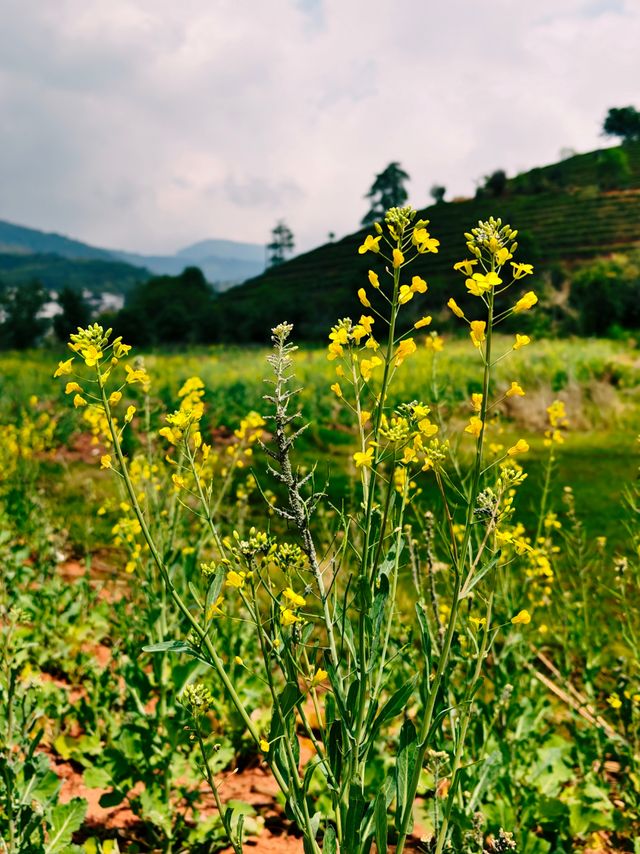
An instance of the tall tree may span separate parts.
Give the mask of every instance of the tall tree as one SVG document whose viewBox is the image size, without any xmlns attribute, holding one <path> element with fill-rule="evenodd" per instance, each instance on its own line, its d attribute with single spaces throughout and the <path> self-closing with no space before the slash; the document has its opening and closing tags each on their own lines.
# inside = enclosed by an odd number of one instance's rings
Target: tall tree
<svg viewBox="0 0 640 854">
<path fill-rule="evenodd" d="M 26 349 L 34 346 L 47 329 L 49 322 L 46 318 L 42 317 L 42 310 L 50 298 L 48 292 L 39 281 L 34 281 L 4 290 L 0 296 L 0 346 L 11 349 Z"/>
<path fill-rule="evenodd" d="M 268 255 L 268 265 L 272 266 L 280 264 L 286 260 L 286 256 L 293 251 L 295 245 L 294 236 L 292 232 L 285 223 L 281 219 L 272 230 L 271 235 L 271 242 L 267 245 Z"/>
<path fill-rule="evenodd" d="M 640 141 L 640 113 L 632 105 L 620 108 L 610 108 L 603 124 L 603 131 L 605 135 L 620 137 L 623 142 L 627 142 Z"/>
<path fill-rule="evenodd" d="M 409 175 L 404 171 L 398 162 L 394 161 L 387 166 L 383 171 L 377 175 L 369 191 L 364 198 L 370 199 L 370 208 L 362 221 L 362 225 L 368 225 L 381 219 L 389 208 L 402 206 L 407 202 L 408 194 L 404 185 L 409 179 Z"/>
<path fill-rule="evenodd" d="M 444 201 L 444 197 L 446 193 L 446 188 L 441 185 L 434 184 L 430 190 L 430 194 L 436 204 L 440 204 Z"/>
<path fill-rule="evenodd" d="M 54 317 L 53 322 L 54 331 L 59 340 L 64 342 L 68 340 L 70 333 L 76 332 L 78 327 L 84 328 L 90 323 L 92 311 L 88 301 L 84 297 L 81 291 L 73 288 L 65 287 L 59 293 L 57 300 L 62 311 Z"/>
</svg>

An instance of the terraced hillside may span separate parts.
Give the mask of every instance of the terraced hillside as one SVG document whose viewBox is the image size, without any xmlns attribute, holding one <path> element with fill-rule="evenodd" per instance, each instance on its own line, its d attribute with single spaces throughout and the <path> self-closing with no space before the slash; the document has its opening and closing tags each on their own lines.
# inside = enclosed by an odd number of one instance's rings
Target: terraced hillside
<svg viewBox="0 0 640 854">
<path fill-rule="evenodd" d="M 621 189 L 601 190 L 606 152 L 593 152 L 523 174 L 509 181 L 505 194 L 498 198 L 480 198 L 434 205 L 420 212 L 421 216 L 430 220 L 430 230 L 441 242 L 440 253 L 419 258 L 413 269 L 428 280 L 430 289 L 426 302 L 428 310 L 439 311 L 453 288 L 460 289 L 460 277 L 452 272 L 453 263 L 465 255 L 463 233 L 479 219 L 498 216 L 520 230 L 520 259 L 535 263 L 539 272 L 556 264 L 571 264 L 640 246 L 640 144 L 624 147 L 630 171 Z M 366 283 L 366 272 L 373 262 L 370 255 L 358 256 L 357 248 L 368 230 L 361 230 L 336 242 L 322 246 L 271 269 L 222 296 L 218 304 L 228 339 L 264 341 L 269 327 L 284 319 L 295 322 L 298 338 L 325 339 L 328 328 L 337 317 L 354 314 L 359 308 L 355 295 L 357 288 Z"/>
</svg>

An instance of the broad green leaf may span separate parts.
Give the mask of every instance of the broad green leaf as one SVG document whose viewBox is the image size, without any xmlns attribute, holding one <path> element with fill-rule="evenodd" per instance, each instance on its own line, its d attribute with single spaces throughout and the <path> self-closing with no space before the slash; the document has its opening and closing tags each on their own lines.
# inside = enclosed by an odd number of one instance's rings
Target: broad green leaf
<svg viewBox="0 0 640 854">
<path fill-rule="evenodd" d="M 72 834 L 80 828 L 84 820 L 87 809 L 87 803 L 84 799 L 76 798 L 65 804 L 58 804 L 50 812 L 50 824 L 48 834 L 48 841 L 45 848 L 46 854 L 62 854 L 69 851 Z"/>
<path fill-rule="evenodd" d="M 322 847 L 323 854 L 337 854 L 337 845 L 335 827 L 331 824 L 327 824 L 324 834 L 323 843 L 323 849 Z"/>
<path fill-rule="evenodd" d="M 396 812 L 395 821 L 396 829 L 400 830 L 401 823 L 406 811 L 412 809 L 412 805 L 409 801 L 410 797 L 409 789 L 415 766 L 418 746 L 416 728 L 411 720 L 406 720 L 403 724 L 400 733 L 395 771 L 396 791 Z M 412 826 L 412 821 L 409 822 L 409 830 Z"/>
</svg>

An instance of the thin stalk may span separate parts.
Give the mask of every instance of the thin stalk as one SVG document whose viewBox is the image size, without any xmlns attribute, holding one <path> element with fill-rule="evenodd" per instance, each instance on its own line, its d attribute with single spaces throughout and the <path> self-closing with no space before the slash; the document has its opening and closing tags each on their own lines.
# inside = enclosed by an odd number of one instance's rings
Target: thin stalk
<svg viewBox="0 0 640 854">
<path fill-rule="evenodd" d="M 203 740 L 199 729 L 196 729 L 196 735 L 202 757 L 204 770 L 204 775 L 211 790 L 224 828 L 235 854 L 242 854 L 243 848 L 241 839 L 236 840 L 233 833 L 230 821 L 226 815 L 226 811 L 220 797 L 218 789 L 210 767 Z"/>
<path fill-rule="evenodd" d="M 401 820 L 396 853 L 402 854 L 405 844 L 414 801 L 428 744 L 428 739 L 435 706 L 444 674 L 449 662 L 450 650 L 460 604 L 461 578 L 467 558 L 473 523 L 473 513 L 479 489 L 480 477 L 482 469 L 482 457 L 491 374 L 491 354 L 494 296 L 492 290 L 488 302 L 487 338 L 485 352 L 482 391 L 483 396 L 480 417 L 482 421 L 482 427 L 476 447 L 476 456 L 468 501 L 467 516 L 462 548 L 460 550 L 460 562 L 455 568 L 455 576 L 451 611 L 435 676 L 431 688 L 420 731 L 419 744 L 413 773 L 410 782 L 405 813 Z"/>
<path fill-rule="evenodd" d="M 492 591 L 488 602 L 486 624 L 480 649 L 477 656 L 476 665 L 467 696 L 469 698 L 462 715 L 457 744 L 451 771 L 451 782 L 446 803 L 442 822 L 439 830 L 435 854 L 442 854 L 443 849 L 447 836 L 450 817 L 457 788 L 459 784 L 462 756 L 469 724 L 472 714 L 472 698 L 481 675 L 482 668 L 488 645 L 494 593 Z"/>
</svg>

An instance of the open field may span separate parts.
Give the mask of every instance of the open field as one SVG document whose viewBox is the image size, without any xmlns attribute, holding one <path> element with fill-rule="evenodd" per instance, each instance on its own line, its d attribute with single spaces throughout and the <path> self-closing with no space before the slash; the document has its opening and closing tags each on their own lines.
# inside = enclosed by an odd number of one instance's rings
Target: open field
<svg viewBox="0 0 640 854">
<path fill-rule="evenodd" d="M 0 485 L 3 631 L 3 726 L 10 726 L 17 756 L 30 743 L 23 765 L 12 763 L 14 790 L 29 785 L 49 820 L 48 840 L 60 829 L 61 851 L 216 851 L 227 845 L 211 792 L 201 779 L 201 743 L 236 828 L 240 816 L 264 850 L 304 850 L 264 765 L 273 747 L 260 751 L 212 670 L 197 657 L 142 652 L 143 647 L 191 638 L 186 617 L 175 610 L 140 532 L 121 478 L 99 466 L 107 451 L 102 430 L 83 405 L 75 408 L 51 375 L 62 354 L 34 352 L 0 357 L 0 421 L 5 437 Z M 496 626 L 509 625 L 511 616 L 526 608 L 532 622 L 516 626 L 493 644 L 468 726 L 468 749 L 474 759 L 450 811 L 459 851 L 479 851 L 468 809 L 482 815 L 483 834 L 513 831 L 523 854 L 569 851 L 632 851 L 638 826 L 640 686 L 634 648 L 637 626 L 637 492 L 640 361 L 631 343 L 577 340 L 536 342 L 495 366 L 495 395 L 517 380 L 527 393 L 501 401 L 487 427 L 490 441 L 505 448 L 524 438 L 531 450 L 518 459 L 529 476 L 517 489 L 513 532 L 532 544 L 498 568 L 493 606 Z M 179 403 L 178 391 L 191 376 L 203 379 L 201 438 L 212 447 L 208 465 L 221 491 L 215 513 L 221 536 L 267 524 L 278 542 L 295 542 L 295 532 L 265 507 L 282 501 L 281 487 L 266 475 L 258 435 L 269 445 L 269 426 L 256 419 L 234 433 L 251 410 L 265 414 L 266 349 L 215 348 L 181 353 L 149 353 L 130 364 L 147 369 L 151 386 L 126 385 L 119 406 L 134 405 L 137 411 L 122 441 L 143 510 L 155 532 L 173 583 L 185 595 L 210 596 L 199 566 L 217 553 L 194 513 L 194 485 L 179 480 L 156 433 Z M 310 427 L 297 442 L 297 460 L 327 494 L 318 511 L 317 538 L 324 560 L 334 560 L 345 519 L 358 508 L 359 474 L 351 458 L 359 447 L 351 416 L 330 388 L 336 372 L 324 349 L 303 348 L 294 355 L 301 407 Z M 431 407 L 431 419 L 451 441 L 452 457 L 462 471 L 473 462 L 473 438 L 465 433 L 471 395 L 481 390 L 477 360 L 467 341 L 449 340 L 436 356 L 424 346 L 398 372 L 388 398 L 393 406 L 419 398 Z M 426 512 L 440 529 L 442 509 L 434 478 L 427 472 L 416 475 L 411 507 L 417 557 L 398 562 L 397 613 L 404 623 L 389 650 L 401 663 L 385 691 L 404 691 L 407 648 L 416 643 L 415 601 L 435 601 L 436 632 L 450 594 L 446 551 L 424 552 Z M 260 653 L 227 586 L 223 614 L 216 621 L 216 646 L 261 738 L 275 739 L 268 688 L 257 664 Z M 457 720 L 450 714 L 422 771 L 408 846 L 416 849 L 438 829 L 437 804 L 449 804 L 446 752 Z M 456 707 L 480 640 L 485 595 L 481 586 L 461 605 L 448 702 Z M 316 755 L 315 738 L 323 727 L 309 689 L 302 694 L 295 726 L 303 765 Z M 394 718 L 377 742 L 366 786 L 380 786 L 390 771 L 386 750 L 399 736 L 400 720 Z M 547 408 L 556 400 L 564 401 L 568 423 L 562 444 L 554 444 L 548 491 L 544 487 L 549 457 Z M 186 684 L 210 685 L 206 717 L 198 717 L 185 699 Z M 321 812 L 332 809 L 314 776 L 308 794 Z M 268 571 L 299 587 L 305 572 L 291 574 L 278 562 Z M 494 353 L 509 352 L 511 339 L 497 337 Z M 412 716 L 418 698 L 407 694 L 406 715 Z"/>
</svg>

